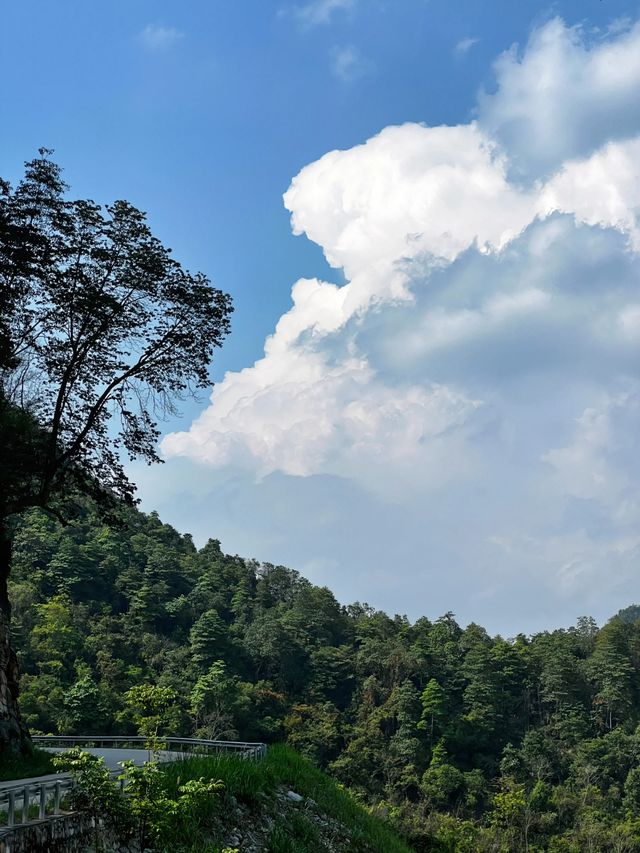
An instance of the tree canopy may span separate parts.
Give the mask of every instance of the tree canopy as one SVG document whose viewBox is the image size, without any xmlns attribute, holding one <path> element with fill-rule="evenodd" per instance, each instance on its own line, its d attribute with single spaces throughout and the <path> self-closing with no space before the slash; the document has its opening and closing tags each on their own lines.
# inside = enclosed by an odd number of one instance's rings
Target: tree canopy
<svg viewBox="0 0 640 853">
<path fill-rule="evenodd" d="M 175 412 L 178 400 L 210 385 L 209 368 L 215 348 L 220 346 L 229 330 L 230 296 L 212 287 L 206 275 L 187 272 L 149 228 L 144 214 L 124 200 L 103 207 L 92 201 L 67 199 L 60 169 L 43 148 L 40 157 L 26 164 L 25 177 L 14 190 L 3 181 L 0 198 L 0 287 L 5 305 L 3 336 L 9 350 L 0 373 L 0 393 L 6 402 L 30 415 L 45 434 L 35 471 L 23 490 L 0 508 L 0 516 L 36 505 L 47 507 L 79 492 L 106 492 L 131 500 L 134 491 L 123 470 L 122 453 L 157 463 L 158 419 Z"/>
<path fill-rule="evenodd" d="M 17 714 L 18 672 L 9 634 L 10 606 L 7 583 L 11 564 L 12 518 L 32 507 L 41 507 L 61 518 L 70 516 L 85 495 L 104 507 L 134 502 L 134 487 L 124 471 L 126 457 L 158 463 L 159 420 L 176 412 L 179 401 L 210 385 L 209 370 L 214 350 L 221 345 L 230 328 L 231 297 L 212 286 L 204 273 L 189 273 L 151 231 L 143 213 L 124 200 L 103 207 L 88 199 L 70 199 L 59 167 L 44 148 L 39 157 L 27 163 L 24 176 L 15 188 L 0 179 L 0 747 L 25 739 Z"/>
</svg>

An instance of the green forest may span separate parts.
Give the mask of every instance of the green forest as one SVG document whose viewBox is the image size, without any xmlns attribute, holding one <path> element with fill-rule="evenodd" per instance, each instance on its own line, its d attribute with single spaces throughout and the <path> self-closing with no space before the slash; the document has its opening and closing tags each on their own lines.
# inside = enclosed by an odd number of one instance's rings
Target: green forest
<svg viewBox="0 0 640 853">
<path fill-rule="evenodd" d="M 328 589 L 314 586 L 293 570 L 224 554 L 215 539 L 200 548 L 157 517 L 124 507 L 109 525 L 88 501 L 77 518 L 65 527 L 37 509 L 26 514 L 16 531 L 11 586 L 14 643 L 20 650 L 22 671 L 21 710 L 32 733 L 130 733 L 136 730 L 122 697 L 132 686 L 148 683 L 171 688 L 176 694 L 175 734 L 212 738 L 284 741 L 323 768 L 377 814 L 387 818 L 416 850 L 469 851 L 631 851 L 640 849 L 640 608 L 629 607 L 599 629 L 591 618 L 581 618 L 573 628 L 508 639 L 492 637 L 479 625 L 459 626 L 451 612 L 434 621 L 391 617 L 364 604 L 340 605 Z"/>
</svg>

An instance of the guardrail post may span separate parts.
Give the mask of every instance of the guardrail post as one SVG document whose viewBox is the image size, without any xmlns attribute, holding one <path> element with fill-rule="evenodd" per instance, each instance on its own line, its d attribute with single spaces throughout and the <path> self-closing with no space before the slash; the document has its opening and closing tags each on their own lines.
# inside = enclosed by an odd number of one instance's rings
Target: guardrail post
<svg viewBox="0 0 640 853">
<path fill-rule="evenodd" d="M 7 824 L 10 828 L 15 825 L 15 790 L 10 790 L 8 794 L 8 819 Z"/>
<path fill-rule="evenodd" d="M 25 786 L 22 793 L 23 806 L 22 813 L 22 823 L 24 824 L 28 822 L 29 818 L 28 811 L 29 813 L 30 791 L 30 786 Z"/>
<path fill-rule="evenodd" d="M 54 791 L 54 814 L 56 815 L 60 814 L 61 790 L 61 783 L 56 781 Z"/>
<path fill-rule="evenodd" d="M 39 819 L 42 820 L 46 817 L 46 783 L 42 782 L 40 786 L 39 816 Z"/>
</svg>

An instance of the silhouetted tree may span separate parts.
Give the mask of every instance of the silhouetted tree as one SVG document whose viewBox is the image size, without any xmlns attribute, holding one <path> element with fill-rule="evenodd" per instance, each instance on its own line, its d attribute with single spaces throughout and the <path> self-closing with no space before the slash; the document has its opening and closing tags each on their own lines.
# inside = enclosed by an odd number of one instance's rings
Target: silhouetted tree
<svg viewBox="0 0 640 853">
<path fill-rule="evenodd" d="M 104 505 L 117 498 L 133 503 L 134 487 L 124 472 L 122 455 L 157 463 L 158 419 L 176 412 L 176 402 L 209 385 L 208 370 L 214 349 L 220 346 L 229 330 L 231 297 L 216 289 L 202 273 L 191 274 L 171 257 L 171 252 L 151 233 L 144 214 L 124 200 L 103 208 L 90 200 L 68 200 L 60 169 L 50 158 L 51 152 L 41 148 L 40 157 L 26 164 L 25 176 L 15 189 L 0 181 L 0 425 L 3 450 L 0 511 L 0 747 L 24 739 L 16 709 L 17 671 L 9 637 L 10 607 L 7 588 L 11 556 L 12 516 L 36 505 L 64 518 L 83 494 L 92 496 Z"/>
</svg>

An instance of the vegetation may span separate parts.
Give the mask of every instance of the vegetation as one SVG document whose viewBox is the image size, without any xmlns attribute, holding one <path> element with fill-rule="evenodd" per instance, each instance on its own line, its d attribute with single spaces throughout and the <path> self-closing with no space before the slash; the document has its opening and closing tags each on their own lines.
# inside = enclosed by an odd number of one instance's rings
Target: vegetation
<svg viewBox="0 0 640 853">
<path fill-rule="evenodd" d="M 416 850 L 640 851 L 640 623 L 637 608 L 623 611 L 602 628 L 586 617 L 573 628 L 508 639 L 490 636 L 479 625 L 459 626 L 452 615 L 413 623 L 361 605 L 340 606 L 329 590 L 313 586 L 294 571 L 223 554 L 215 539 L 200 549 L 157 517 L 122 507 L 118 526 L 109 526 L 90 502 L 66 528 L 38 510 L 27 512 L 16 532 L 12 581 L 15 633 L 24 672 L 21 702 L 24 718 L 34 731 L 61 733 L 131 733 L 142 724 L 157 735 L 163 714 L 173 714 L 172 734 L 286 742 L 350 790 L 350 799 L 389 819 Z M 268 761 L 275 778 L 324 805 L 321 792 L 311 793 L 312 777 L 283 776 L 286 754 L 274 749 Z M 246 764 L 243 785 L 264 792 Z"/>
<path fill-rule="evenodd" d="M 21 779 L 50 774 L 55 772 L 51 754 L 43 750 L 37 749 L 31 749 L 22 754 L 6 754 L 0 764 L 0 781 Z"/>
<path fill-rule="evenodd" d="M 266 760 L 255 765 L 260 774 L 270 780 L 272 784 L 284 786 L 313 801 L 321 811 L 337 820 L 347 829 L 349 840 L 344 850 L 372 850 L 387 853 L 404 853 L 410 849 L 395 836 L 382 821 L 365 810 L 348 791 L 333 782 L 308 761 L 302 758 L 293 750 L 283 745 L 275 745 L 268 751 Z M 285 825 L 284 832 L 296 839 L 296 822 L 290 827 Z M 313 845 L 313 837 L 308 847 L 309 853 L 322 849 Z M 304 850 L 303 846 L 291 846 L 292 850 Z"/>
<path fill-rule="evenodd" d="M 174 791 L 169 791 L 165 774 L 157 761 L 149 761 L 138 767 L 131 761 L 122 762 L 123 771 L 117 779 L 113 779 L 103 760 L 77 747 L 54 757 L 54 763 L 58 769 L 71 773 L 75 781 L 70 797 L 71 807 L 90 816 L 95 830 L 93 844 L 94 850 L 102 850 L 105 845 L 105 838 L 114 837 L 119 842 L 133 842 L 138 851 L 151 850 L 184 849 L 183 842 L 190 832 L 197 837 L 215 811 L 215 798 L 223 789 L 223 783 L 202 778 L 183 780 Z"/>
<path fill-rule="evenodd" d="M 26 743 L 15 705 L 18 688 L 18 673 L 10 643 L 10 601 L 8 587 L 15 516 L 32 507 L 40 507 L 59 518 L 72 517 L 82 496 L 89 494 L 104 512 L 114 508 L 118 499 L 132 504 L 134 487 L 124 472 L 123 456 L 157 462 L 158 419 L 175 411 L 176 402 L 209 385 L 210 360 L 229 330 L 230 297 L 212 287 L 205 275 L 186 272 L 148 228 L 144 214 L 123 200 L 103 208 L 89 200 L 70 200 L 58 166 L 50 158 L 50 152 L 42 148 L 40 157 L 26 164 L 25 177 L 15 189 L 0 178 L 0 500 L 0 749 Z"/>
<path fill-rule="evenodd" d="M 244 849 L 247 842 L 272 853 L 329 853 L 333 848 L 351 852 L 409 853 L 410 849 L 379 819 L 373 816 L 332 780 L 286 746 L 276 744 L 262 762 L 250 762 L 231 756 L 192 756 L 171 764 L 147 763 L 139 768 L 126 761 L 119 780 L 113 780 L 101 760 L 78 749 L 69 750 L 55 759 L 56 766 L 75 775 L 74 807 L 106 823 L 106 838 L 115 836 L 118 843 L 133 843 L 135 849 L 152 849 L 158 851 L 217 851 L 234 849 L 229 843 Z M 93 846 L 100 850 L 105 836 L 97 831 Z M 125 783 L 126 795 L 122 795 L 119 785 L 120 779 Z M 293 801 L 288 794 L 292 787 L 296 789 Z"/>
</svg>

